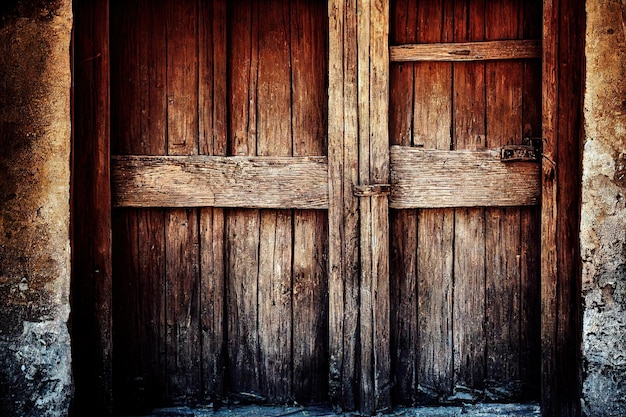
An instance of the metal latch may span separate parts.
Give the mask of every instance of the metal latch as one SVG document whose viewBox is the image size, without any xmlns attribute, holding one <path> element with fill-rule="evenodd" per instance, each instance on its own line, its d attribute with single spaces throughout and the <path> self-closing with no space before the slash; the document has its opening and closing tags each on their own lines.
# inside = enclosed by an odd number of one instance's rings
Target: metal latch
<svg viewBox="0 0 626 417">
<path fill-rule="evenodd" d="M 501 160 L 504 162 L 529 161 L 534 162 L 541 160 L 543 138 L 534 138 L 524 137 L 521 145 L 507 145 L 501 148 Z"/>
</svg>

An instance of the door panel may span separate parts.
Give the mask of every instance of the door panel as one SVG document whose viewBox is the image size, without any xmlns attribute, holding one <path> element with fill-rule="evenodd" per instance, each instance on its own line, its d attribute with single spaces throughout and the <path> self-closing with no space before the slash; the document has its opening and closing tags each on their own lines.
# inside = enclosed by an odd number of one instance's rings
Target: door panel
<svg viewBox="0 0 626 417">
<path fill-rule="evenodd" d="M 114 396 L 118 410 L 181 403 L 208 402 L 231 394 L 242 400 L 321 402 L 327 399 L 328 352 L 327 259 L 328 222 L 325 210 L 227 208 L 119 208 L 114 209 L 113 245 L 114 329 Z M 327 15 L 325 2 L 284 1 L 136 1 L 111 3 L 111 73 L 112 151 L 113 155 L 316 156 L 326 155 L 327 107 Z"/>
<path fill-rule="evenodd" d="M 536 206 L 523 207 L 481 207 L 392 210 L 391 221 L 393 267 L 391 275 L 392 302 L 392 361 L 398 388 L 396 401 L 405 404 L 443 401 L 492 400 L 504 401 L 537 398 L 540 338 L 536 332 L 540 325 L 539 276 L 537 261 L 540 232 Z M 390 144 L 451 151 L 479 151 L 522 143 L 522 137 L 540 133 L 541 73 L 539 59 L 461 62 L 400 62 L 391 64 L 390 127 Z M 391 3 L 391 45 L 524 39 L 540 39 L 541 33 L 534 21 L 540 22 L 541 3 L 510 0 L 502 2 L 468 1 L 429 1 L 399 0 Z"/>
</svg>

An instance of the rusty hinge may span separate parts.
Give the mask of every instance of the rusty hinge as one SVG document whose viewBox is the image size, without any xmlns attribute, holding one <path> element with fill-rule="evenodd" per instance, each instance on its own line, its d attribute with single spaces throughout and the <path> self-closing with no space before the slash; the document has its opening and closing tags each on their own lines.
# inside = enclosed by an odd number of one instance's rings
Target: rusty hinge
<svg viewBox="0 0 626 417">
<path fill-rule="evenodd" d="M 542 148 L 543 138 L 534 138 L 524 137 L 521 145 L 508 145 L 501 148 L 501 160 L 504 162 L 528 161 L 535 162 L 540 161 L 542 152 Z"/>
</svg>

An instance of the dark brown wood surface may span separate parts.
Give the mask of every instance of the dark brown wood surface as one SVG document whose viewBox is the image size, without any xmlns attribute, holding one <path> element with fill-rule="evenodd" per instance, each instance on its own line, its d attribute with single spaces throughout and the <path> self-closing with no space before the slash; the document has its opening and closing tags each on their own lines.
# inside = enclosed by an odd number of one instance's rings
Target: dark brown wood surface
<svg viewBox="0 0 626 417">
<path fill-rule="evenodd" d="M 232 204 L 189 203 L 189 192 L 176 201 L 147 199 L 129 189 L 140 207 L 180 207 L 172 208 L 115 208 L 114 288 L 117 300 L 115 344 L 122 346 L 115 357 L 116 387 L 119 408 L 130 410 L 152 405 L 213 401 L 232 394 L 239 399 L 314 402 L 325 402 L 328 388 L 327 255 L 328 226 L 324 210 L 288 210 L 292 207 L 326 208 L 324 191 L 321 205 L 281 203 L 269 205 L 283 210 L 257 210 L 236 208 L 251 205 L 240 200 Z M 112 11 L 112 124 L 115 161 L 155 161 L 204 160 L 209 166 L 238 164 L 227 156 L 263 158 L 282 157 L 286 164 L 285 179 L 293 174 L 289 159 L 322 161 L 322 188 L 326 188 L 327 17 L 325 4 L 301 1 L 285 2 L 148 2 L 140 0 L 123 4 L 117 2 Z M 115 174 L 141 182 L 141 174 L 115 168 Z M 153 188 L 173 197 L 158 184 L 177 182 L 160 178 Z M 284 194 L 281 189 L 260 191 L 268 197 Z M 238 167 L 249 174 L 257 167 L 245 162 Z M 315 169 L 303 171 L 299 178 L 314 178 Z M 145 174 L 146 182 L 156 179 L 154 172 Z M 146 398 L 138 398 L 134 391 L 145 392 Z M 192 172 L 203 164 L 192 163 Z M 194 182 L 180 181 L 183 188 Z"/>
<path fill-rule="evenodd" d="M 390 112 L 386 108 L 386 1 L 235 1 L 189 2 L 135 0 L 122 3 L 90 2 L 76 6 L 73 228 L 73 348 L 75 352 L 77 412 L 110 415 L 113 409 L 138 412 L 155 405 L 218 401 L 229 395 L 238 400 L 324 402 L 368 412 L 389 407 L 389 389 L 396 404 L 486 399 L 536 400 L 540 378 L 544 413 L 575 417 L 579 406 L 576 364 L 578 340 L 577 222 L 579 161 L 582 2 L 507 0 L 496 4 L 482 0 L 391 1 L 391 55 L 408 44 L 427 55 L 402 58 L 426 60 L 390 64 Z M 115 208 L 111 217 L 109 187 L 109 128 L 112 154 L 132 159 L 133 155 L 171 157 L 328 157 L 328 210 L 219 208 Z M 387 226 L 385 139 L 389 115 L 389 144 L 418 147 L 417 152 L 487 152 L 527 136 L 543 138 L 541 220 L 538 207 L 481 208 L 393 209 Z M 390 225 L 390 281 L 386 289 L 385 237 Z M 535 58 L 544 10 L 543 63 Z M 520 45 L 524 59 L 501 59 Z M 484 55 L 474 49 L 495 46 L 495 55 Z M 442 48 L 453 62 L 439 62 Z"/>
<path fill-rule="evenodd" d="M 111 416 L 113 406 L 112 333 L 112 254 L 109 168 L 111 115 L 110 111 L 109 36 L 110 31 L 108 18 L 100 18 L 109 14 L 108 0 L 92 0 L 72 3 L 75 22 L 72 44 L 73 97 L 72 106 L 72 127 L 71 242 L 72 246 L 71 307 L 70 329 L 72 342 L 72 373 L 76 396 L 72 406 L 78 415 Z"/>
<path fill-rule="evenodd" d="M 528 164 L 530 177 L 512 188 L 528 188 L 533 196 L 524 203 L 520 200 L 503 202 L 504 208 L 478 208 L 493 205 L 509 191 L 495 192 L 499 197 L 465 203 L 465 192 L 484 197 L 490 192 L 471 192 L 474 186 L 505 186 L 514 184 L 516 174 L 490 182 L 491 173 L 481 172 L 488 164 L 480 163 L 481 168 L 455 173 L 453 159 L 493 152 L 504 145 L 521 144 L 522 136 L 538 129 L 537 107 L 542 100 L 536 86 L 542 83 L 536 61 L 538 51 L 512 59 L 446 63 L 435 52 L 449 48 L 450 43 L 465 45 L 503 45 L 516 44 L 537 46 L 538 32 L 527 26 L 532 12 L 538 19 L 540 12 L 534 3 L 511 1 L 491 3 L 475 0 L 444 2 L 392 2 L 392 45 L 414 44 L 417 51 L 435 51 L 427 56 L 416 56 L 418 62 L 393 63 L 391 79 L 391 143 L 422 148 L 404 153 L 404 148 L 393 148 L 399 162 L 415 153 L 410 171 L 417 173 L 412 184 L 423 180 L 427 193 L 434 192 L 432 201 L 422 192 L 396 205 L 403 208 L 420 207 L 420 211 L 401 210 L 394 213 L 393 254 L 402 262 L 394 268 L 391 279 L 401 307 L 394 305 L 394 345 L 397 352 L 408 352 L 412 358 L 393 357 L 394 366 L 404 391 L 400 401 L 406 403 L 434 401 L 490 399 L 497 400 L 536 398 L 538 366 L 530 370 L 528 363 L 538 364 L 539 336 L 531 327 L 536 325 L 540 307 L 537 296 L 539 278 L 536 261 L 540 233 L 534 208 L 517 208 L 513 206 L 539 204 L 539 167 L 537 163 Z M 444 158 L 451 158 L 435 173 L 426 155 L 440 155 Z M 395 208 L 394 195 L 405 194 L 392 186 L 391 205 Z M 444 178 L 459 191 L 445 191 Z M 399 177 L 406 177 L 400 172 L 405 161 L 397 164 Z M 460 206 L 476 207 L 464 209 L 443 208 Z M 506 170 L 522 168 L 511 163 Z M 417 155 L 425 157 L 423 168 Z M 524 194 L 511 191 L 516 199 Z M 443 192 L 439 203 L 434 195 Z M 430 205 L 442 209 L 424 209 Z M 392 156 L 392 179 L 395 164 Z M 417 371 L 410 371 L 415 362 Z M 463 182 L 474 174 L 476 178 Z"/>
</svg>

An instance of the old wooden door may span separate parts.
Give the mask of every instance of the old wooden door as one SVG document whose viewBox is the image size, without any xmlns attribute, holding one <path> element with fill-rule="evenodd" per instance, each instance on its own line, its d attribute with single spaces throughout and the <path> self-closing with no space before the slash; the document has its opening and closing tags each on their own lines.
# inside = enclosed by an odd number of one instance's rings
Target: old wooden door
<svg viewBox="0 0 626 417">
<path fill-rule="evenodd" d="M 327 403 L 372 414 L 399 404 L 535 400 L 540 380 L 542 409 L 550 415 L 576 415 L 578 404 L 575 362 L 578 343 L 577 218 L 579 163 L 579 107 L 584 1 L 372 0 L 129 1 L 88 0 L 75 2 L 74 87 L 72 335 L 77 414 L 110 416 L 113 402 L 121 413 L 159 405 L 204 403 L 229 396 L 240 401 Z M 526 137 L 544 136 L 541 165 L 534 147 L 520 147 Z"/>
<path fill-rule="evenodd" d="M 326 159 L 327 138 L 328 9 L 324 1 L 133 0 L 111 2 L 111 132 L 113 200 L 113 344 L 114 403 L 119 410 L 183 403 L 205 403 L 230 395 L 242 401 L 301 402 L 326 402 L 328 393 L 327 213 L 328 201 Z"/>
<path fill-rule="evenodd" d="M 538 153 L 536 162 L 507 162 L 503 147 L 523 144 L 523 139 L 541 135 L 541 1 L 438 0 L 434 1 L 396 0 L 391 2 L 391 35 L 390 140 L 393 145 L 391 155 L 391 227 L 392 368 L 396 378 L 395 399 L 406 404 L 475 400 L 500 401 L 538 399 L 540 362 L 539 204 L 541 191 Z"/>
</svg>

